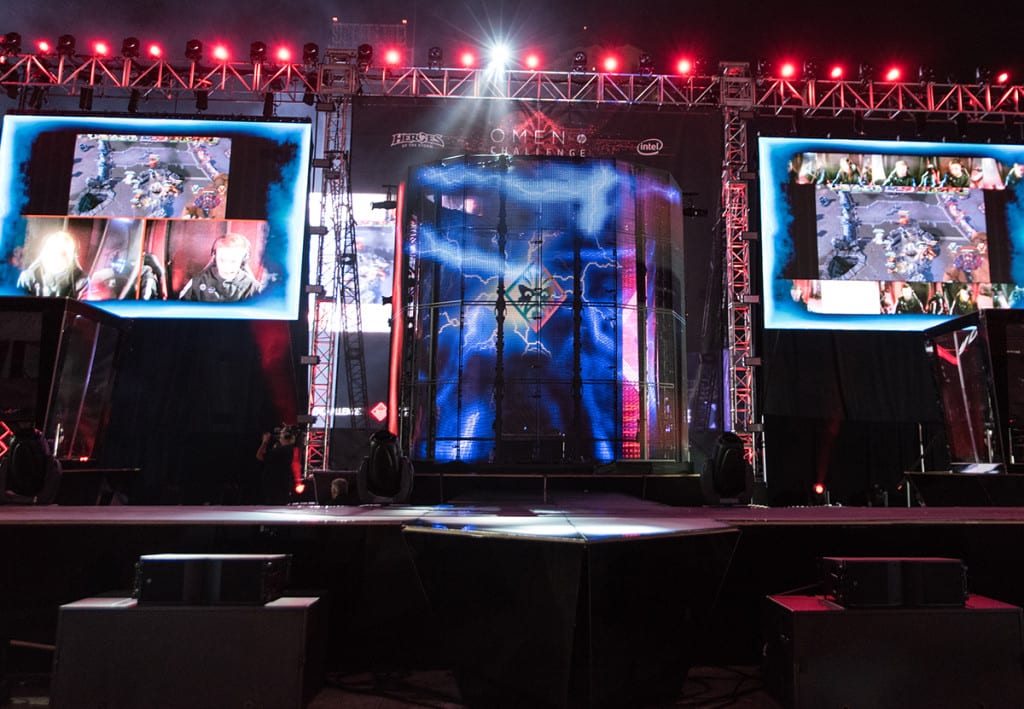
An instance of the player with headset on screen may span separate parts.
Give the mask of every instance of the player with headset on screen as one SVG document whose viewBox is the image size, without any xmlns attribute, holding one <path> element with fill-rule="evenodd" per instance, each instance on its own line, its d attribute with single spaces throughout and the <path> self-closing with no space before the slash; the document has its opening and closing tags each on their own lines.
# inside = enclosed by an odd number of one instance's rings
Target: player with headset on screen
<svg viewBox="0 0 1024 709">
<path fill-rule="evenodd" d="M 48 235 L 44 240 L 38 256 L 20 275 L 17 283 L 18 287 L 35 296 L 72 298 L 79 299 L 86 292 L 89 282 L 88 276 L 78 261 L 78 249 L 74 237 L 66 231 L 57 231 Z"/>
<path fill-rule="evenodd" d="M 202 270 L 186 283 L 179 295 L 180 300 L 208 302 L 235 302 L 247 299 L 259 293 L 263 288 L 249 267 L 251 244 L 245 236 L 229 232 L 212 243 L 210 260 Z"/>
</svg>

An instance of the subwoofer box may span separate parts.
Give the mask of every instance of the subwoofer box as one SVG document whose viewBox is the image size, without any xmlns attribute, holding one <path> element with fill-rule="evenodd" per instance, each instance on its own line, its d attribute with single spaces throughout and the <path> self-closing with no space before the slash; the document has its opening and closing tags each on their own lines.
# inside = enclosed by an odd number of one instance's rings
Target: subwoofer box
<svg viewBox="0 0 1024 709">
<path fill-rule="evenodd" d="M 967 574 L 966 567 L 960 559 L 929 557 L 823 557 L 820 564 L 822 592 L 825 597 L 848 608 L 863 607 L 936 606 L 940 607 L 963 606 L 968 596 Z"/>
<path fill-rule="evenodd" d="M 972 594 L 963 608 L 845 608 L 820 596 L 768 596 L 764 613 L 764 671 L 766 684 L 773 695 L 791 709 L 868 708 L 875 709 L 933 709 L 937 707 L 983 707 L 987 709 L 1018 709 L 1024 705 L 1024 622 L 1021 608 Z"/>
<path fill-rule="evenodd" d="M 284 597 L 263 606 L 141 606 L 130 598 L 88 598 L 60 607 L 50 707 L 61 709 L 222 709 L 229 707 L 260 709 L 302 709 L 321 688 L 324 674 L 324 634 L 320 599 L 313 597 Z"/>
<path fill-rule="evenodd" d="M 282 554 L 155 554 L 141 556 L 136 565 L 134 596 L 140 604 L 228 605 L 239 604 L 261 605 L 281 597 L 288 581 L 290 556 Z"/>
</svg>

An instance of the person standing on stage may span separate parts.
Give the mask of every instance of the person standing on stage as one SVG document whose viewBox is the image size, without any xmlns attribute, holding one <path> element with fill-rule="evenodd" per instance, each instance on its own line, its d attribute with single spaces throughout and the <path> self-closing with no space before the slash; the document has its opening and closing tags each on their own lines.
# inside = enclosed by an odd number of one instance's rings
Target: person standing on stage
<svg viewBox="0 0 1024 709">
<path fill-rule="evenodd" d="M 300 453 L 294 427 L 283 425 L 274 430 L 278 438 L 271 444 L 273 435 L 269 432 L 264 433 L 256 455 L 257 460 L 263 463 L 260 480 L 263 503 L 274 505 L 287 504 L 292 495 L 302 483 Z"/>
</svg>

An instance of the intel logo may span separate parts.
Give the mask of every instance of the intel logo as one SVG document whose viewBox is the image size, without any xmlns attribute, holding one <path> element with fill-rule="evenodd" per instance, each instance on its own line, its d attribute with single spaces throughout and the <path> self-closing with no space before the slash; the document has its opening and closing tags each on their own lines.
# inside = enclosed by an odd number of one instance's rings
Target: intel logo
<svg viewBox="0 0 1024 709">
<path fill-rule="evenodd" d="M 656 155 L 660 153 L 664 146 L 663 140 L 656 138 L 642 140 L 637 146 L 637 151 L 640 155 L 649 156 Z"/>
</svg>

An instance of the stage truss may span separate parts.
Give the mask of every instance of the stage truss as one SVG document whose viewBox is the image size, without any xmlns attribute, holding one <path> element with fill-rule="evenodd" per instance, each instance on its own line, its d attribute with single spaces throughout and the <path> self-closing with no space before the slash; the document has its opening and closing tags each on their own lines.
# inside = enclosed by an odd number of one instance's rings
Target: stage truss
<svg viewBox="0 0 1024 709">
<path fill-rule="evenodd" d="M 313 103 L 324 96 L 336 96 L 350 90 L 350 75 L 355 74 L 355 90 L 363 95 L 426 98 L 460 98 L 595 103 L 665 107 L 718 109 L 729 103 L 736 77 L 726 74 L 742 63 L 722 62 L 718 73 L 687 76 L 623 74 L 561 71 L 493 71 L 482 69 L 395 67 L 358 67 L 355 49 L 326 50 L 323 64 L 227 62 L 179 62 L 111 57 L 16 55 L 0 56 L 0 83 L 14 99 L 21 88 L 38 89 L 64 96 L 78 96 L 84 87 L 93 89 L 95 99 L 128 98 L 133 91 L 166 99 L 186 97 L 203 90 L 210 101 L 256 101 L 271 93 L 276 101 Z M 963 115 L 969 122 L 1002 123 L 1009 117 L 1024 118 L 1024 85 L 942 82 L 902 82 L 751 77 L 750 107 L 757 115 L 786 115 L 799 109 L 807 117 L 833 117 L 858 113 L 864 118 L 886 120 L 904 115 L 925 114 L 940 120 Z"/>
<path fill-rule="evenodd" d="M 354 218 L 351 211 L 348 150 L 350 101 L 353 95 L 449 99 L 483 99 L 646 106 L 675 110 L 708 109 L 722 111 L 724 131 L 722 206 L 724 229 L 724 305 L 728 318 L 728 428 L 743 437 L 757 479 L 764 482 L 760 417 L 756 399 L 756 371 L 761 362 L 755 351 L 756 296 L 751 272 L 750 245 L 758 236 L 749 229 L 749 188 L 756 175 L 748 170 L 747 122 L 757 117 L 834 118 L 849 116 L 858 121 L 908 119 L 956 121 L 962 132 L 971 124 L 1004 125 L 1010 141 L 1024 118 L 1024 86 L 986 83 L 801 80 L 752 76 L 748 64 L 723 62 L 716 73 L 689 76 L 620 74 L 560 71 L 508 71 L 496 73 L 485 69 L 360 67 L 355 49 L 331 49 L 320 64 L 217 63 L 152 61 L 113 57 L 10 55 L 0 57 L 0 85 L 21 110 L 41 110 L 49 96 L 70 96 L 89 97 L 90 108 L 96 101 L 125 100 L 131 113 L 137 110 L 139 99 L 262 102 L 266 114 L 268 103 L 304 103 L 325 116 L 324 151 L 314 165 L 324 169 L 320 228 L 313 233 L 318 261 L 315 280 L 308 288 L 312 301 L 307 470 L 327 468 L 338 349 L 344 352 L 353 425 L 365 427 L 365 364 L 362 351 Z M 335 333 L 341 333 L 342 346 L 338 348 Z"/>
</svg>

